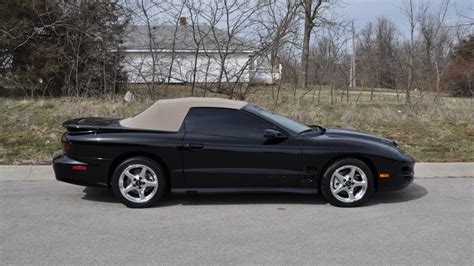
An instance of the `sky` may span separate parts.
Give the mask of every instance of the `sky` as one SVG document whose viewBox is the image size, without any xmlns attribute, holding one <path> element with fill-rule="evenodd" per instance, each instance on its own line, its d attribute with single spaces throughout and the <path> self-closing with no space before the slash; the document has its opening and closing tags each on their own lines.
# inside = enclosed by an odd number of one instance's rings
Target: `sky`
<svg viewBox="0 0 474 266">
<path fill-rule="evenodd" d="M 408 26 L 406 17 L 402 11 L 404 0 L 343 0 L 344 4 L 338 7 L 338 13 L 349 19 L 353 19 L 357 28 L 360 29 L 369 22 L 373 22 L 377 20 L 377 17 L 383 16 L 391 20 L 399 29 L 403 33 L 408 32 Z M 446 20 L 453 24 L 459 19 L 457 10 L 471 17 L 474 17 L 474 0 L 450 0 L 450 8 Z M 429 7 L 435 12 L 443 0 L 425 0 L 426 3 L 429 3 Z M 422 0 L 414 0 L 413 3 L 418 3 Z"/>
</svg>

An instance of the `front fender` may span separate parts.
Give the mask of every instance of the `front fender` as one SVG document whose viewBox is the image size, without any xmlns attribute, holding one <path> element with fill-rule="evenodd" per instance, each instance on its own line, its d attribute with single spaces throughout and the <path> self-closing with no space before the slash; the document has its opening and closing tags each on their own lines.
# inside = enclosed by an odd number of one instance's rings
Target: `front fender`
<svg viewBox="0 0 474 266">
<path fill-rule="evenodd" d="M 302 147 L 304 159 L 303 163 L 305 167 L 312 166 L 317 166 L 319 179 L 325 170 L 333 161 L 343 157 L 353 157 L 362 159 L 368 163 L 373 172 L 375 184 L 378 191 L 387 191 L 396 190 L 404 187 L 413 181 L 414 174 L 413 170 L 415 162 L 412 157 L 406 154 L 396 146 L 386 143 L 361 139 L 341 138 L 333 138 L 325 136 L 310 139 L 304 142 Z M 380 173 L 388 173 L 390 177 L 385 179 L 379 178 Z"/>
</svg>

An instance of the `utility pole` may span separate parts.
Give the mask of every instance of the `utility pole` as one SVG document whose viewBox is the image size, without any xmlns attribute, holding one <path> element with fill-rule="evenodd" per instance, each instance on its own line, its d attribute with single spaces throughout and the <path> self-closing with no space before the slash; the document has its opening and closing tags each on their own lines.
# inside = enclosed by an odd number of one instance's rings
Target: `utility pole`
<svg viewBox="0 0 474 266">
<path fill-rule="evenodd" d="M 356 37 L 354 25 L 354 20 L 352 20 L 352 54 L 351 58 L 350 77 L 350 82 L 349 87 L 354 88 L 356 87 L 356 50 L 355 41 Z"/>
</svg>

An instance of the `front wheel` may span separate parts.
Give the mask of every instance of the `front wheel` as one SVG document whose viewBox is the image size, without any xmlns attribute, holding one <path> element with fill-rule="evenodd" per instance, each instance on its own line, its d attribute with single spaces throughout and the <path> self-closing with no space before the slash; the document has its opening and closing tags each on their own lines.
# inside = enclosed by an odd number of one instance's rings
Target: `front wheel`
<svg viewBox="0 0 474 266">
<path fill-rule="evenodd" d="M 142 157 L 136 157 L 125 160 L 117 167 L 112 177 L 112 189 L 115 196 L 119 199 L 127 206 L 133 208 L 137 208 L 148 207 L 156 203 L 160 199 L 162 198 L 166 190 L 166 179 L 163 173 L 161 166 L 154 161 L 150 159 Z"/>
<path fill-rule="evenodd" d="M 353 207 L 361 205 L 365 201 L 374 193 L 373 177 L 370 168 L 363 162 L 357 159 L 349 158 L 345 158 L 337 161 L 330 166 L 325 172 L 321 182 L 321 188 L 324 198 L 333 205 L 341 207 Z"/>
</svg>

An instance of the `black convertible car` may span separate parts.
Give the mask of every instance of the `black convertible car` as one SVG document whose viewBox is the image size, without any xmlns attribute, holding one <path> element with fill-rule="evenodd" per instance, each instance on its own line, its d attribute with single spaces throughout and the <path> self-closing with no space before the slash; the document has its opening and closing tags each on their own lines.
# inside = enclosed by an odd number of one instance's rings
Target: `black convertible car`
<svg viewBox="0 0 474 266">
<path fill-rule="evenodd" d="M 316 193 L 320 191 L 326 200 L 337 206 L 359 206 L 376 191 L 391 191 L 406 187 L 414 178 L 414 160 L 391 140 L 355 131 L 317 126 L 308 126 L 246 102 L 211 98 L 183 98 L 168 100 L 160 100 L 138 115 L 123 120 L 106 118 L 81 118 L 68 121 L 63 124 L 67 131 L 62 138 L 64 154 L 53 159 L 56 180 L 87 186 L 101 186 L 111 188 L 116 196 L 128 207 L 147 207 L 159 201 L 167 192 L 178 193 L 269 192 Z"/>
</svg>

